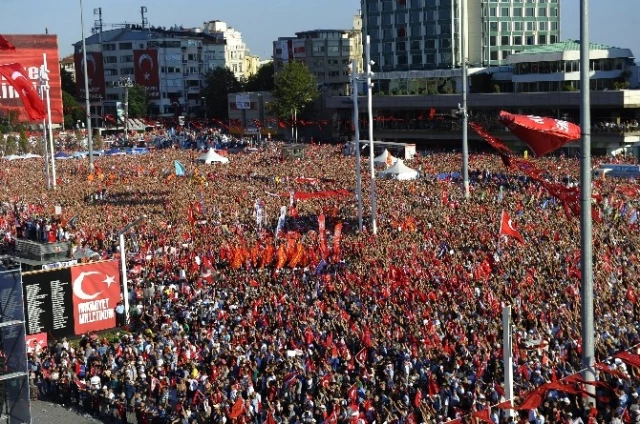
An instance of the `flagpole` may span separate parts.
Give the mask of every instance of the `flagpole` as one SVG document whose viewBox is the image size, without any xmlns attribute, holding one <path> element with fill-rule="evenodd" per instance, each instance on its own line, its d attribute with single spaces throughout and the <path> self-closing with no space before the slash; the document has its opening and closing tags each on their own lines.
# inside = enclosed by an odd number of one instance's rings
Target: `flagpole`
<svg viewBox="0 0 640 424">
<path fill-rule="evenodd" d="M 377 233 L 377 211 L 376 198 L 375 175 L 375 167 L 374 160 L 375 156 L 374 149 L 373 126 L 372 89 L 373 85 L 372 80 L 373 73 L 370 69 L 374 63 L 370 58 L 370 36 L 366 35 L 366 46 L 365 50 L 366 62 L 367 99 L 368 111 L 368 130 L 370 146 L 370 161 L 371 183 L 371 219 L 372 231 L 375 236 Z"/>
<path fill-rule="evenodd" d="M 45 81 L 44 90 L 46 98 L 47 113 L 48 123 L 49 145 L 50 156 L 51 164 L 51 184 L 54 191 L 57 187 L 57 181 L 55 163 L 55 147 L 53 139 L 52 118 L 51 109 L 50 92 L 49 79 L 48 75 L 49 71 L 47 65 L 46 59 L 47 59 L 46 53 L 43 53 L 43 74 Z"/>
<path fill-rule="evenodd" d="M 47 128 L 46 119 L 42 119 L 43 131 L 44 156 L 45 160 L 45 172 L 47 183 L 47 189 L 50 190 L 51 188 L 51 184 L 49 164 L 49 159 L 47 135 Z M 45 71 L 46 58 L 46 54 L 43 54 L 43 64 L 40 68 L 39 77 L 39 89 L 41 98 L 44 102 L 45 98 L 45 87 L 48 83 L 47 78 Z"/>
<path fill-rule="evenodd" d="M 588 0 L 580 0 L 580 76 L 581 106 L 580 110 L 581 120 L 581 162 L 580 167 L 581 189 L 581 218 L 580 222 L 581 242 L 581 272 L 582 276 L 581 293 L 582 354 L 583 378 L 587 381 L 595 381 L 594 326 L 593 287 L 592 226 L 592 216 L 591 203 L 592 199 L 591 160 L 591 141 L 590 132 L 591 124 L 590 101 L 590 88 L 589 25 Z M 595 385 L 587 385 L 586 390 L 593 395 L 595 395 Z M 591 400 L 595 405 L 595 396 Z"/>
<path fill-rule="evenodd" d="M 461 17 L 460 26 L 460 32 L 461 40 L 460 44 L 461 54 L 462 92 L 462 102 L 461 111 L 463 115 L 462 132 L 462 149 L 463 161 L 462 168 L 464 192 L 465 199 L 470 199 L 469 174 L 469 161 L 468 138 L 468 124 L 467 101 L 468 74 L 467 67 L 467 58 L 466 47 L 467 43 L 466 18 L 466 0 L 460 0 L 460 13 Z"/>
<path fill-rule="evenodd" d="M 92 136 L 91 117 L 88 72 L 88 68 L 86 50 L 86 41 L 84 35 L 83 1 L 84 0 L 79 0 L 80 2 L 81 33 L 82 41 L 83 64 L 84 76 L 85 100 L 87 127 L 87 139 L 89 158 L 89 172 L 93 174 L 94 168 L 93 147 Z"/>
</svg>

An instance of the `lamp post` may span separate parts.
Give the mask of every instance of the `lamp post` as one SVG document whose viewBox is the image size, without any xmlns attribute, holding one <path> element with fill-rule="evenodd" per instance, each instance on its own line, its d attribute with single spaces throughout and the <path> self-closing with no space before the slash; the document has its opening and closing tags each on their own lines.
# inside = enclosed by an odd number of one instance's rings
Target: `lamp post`
<svg viewBox="0 0 640 424">
<path fill-rule="evenodd" d="M 595 381 L 594 361 L 595 363 L 594 347 L 593 269 L 592 246 L 592 206 L 591 151 L 590 129 L 591 125 L 590 100 L 590 84 L 589 27 L 588 0 L 581 0 L 580 21 L 580 77 L 581 105 L 580 109 L 581 121 L 581 161 L 580 168 L 581 190 L 581 217 L 580 221 L 581 243 L 581 272 L 582 276 L 581 289 L 581 307 L 582 341 L 583 345 L 582 358 L 583 378 L 587 381 Z M 588 392 L 595 395 L 595 386 L 587 385 Z"/>
<path fill-rule="evenodd" d="M 125 144 L 128 144 L 128 92 L 129 88 L 133 87 L 133 83 L 129 75 L 126 77 L 121 77 L 119 81 L 119 86 L 124 89 L 124 129 L 125 133 L 124 138 L 125 140 Z"/>
<path fill-rule="evenodd" d="M 462 105 L 459 107 L 462 114 L 462 155 L 463 157 L 462 170 L 464 193 L 465 200 L 470 198 L 469 173 L 469 161 L 468 138 L 468 122 L 467 99 L 468 76 L 467 65 L 467 58 L 466 47 L 467 43 L 466 24 L 466 0 L 460 0 L 460 34 L 461 40 L 460 44 L 461 56 L 462 100 Z"/>
<path fill-rule="evenodd" d="M 374 63 L 370 58 L 370 36 L 366 35 L 366 45 L 365 56 L 366 64 L 367 94 L 368 118 L 368 128 L 370 147 L 370 160 L 371 182 L 371 209 L 372 231 L 375 236 L 377 233 L 377 222 L 375 178 L 375 168 L 374 159 L 375 155 L 374 150 L 373 125 L 372 98 L 372 89 L 373 85 L 372 80 L 373 73 L 370 69 Z"/>
<path fill-rule="evenodd" d="M 359 123 L 358 83 L 357 72 L 357 61 L 353 60 L 350 67 L 351 73 L 351 80 L 353 104 L 354 109 L 353 114 L 353 120 L 355 129 L 354 142 L 356 169 L 356 185 L 358 208 L 358 227 L 360 232 L 362 232 L 363 226 L 363 208 L 362 199 L 361 176 L 360 136 Z"/>
<path fill-rule="evenodd" d="M 87 127 L 87 133 L 89 160 L 89 172 L 93 174 L 94 168 L 93 148 L 92 133 L 91 120 L 90 99 L 89 88 L 88 71 L 86 49 L 86 41 L 84 35 L 83 1 L 84 0 L 80 0 L 80 13 L 82 45 L 84 76 L 85 100 Z"/>
<path fill-rule="evenodd" d="M 119 238 L 119 242 L 121 265 L 121 273 L 123 292 L 123 304 L 125 311 L 125 323 L 128 324 L 129 322 L 129 299 L 127 275 L 126 260 L 125 240 L 124 235 L 131 229 L 148 217 L 145 215 L 141 215 L 133 222 L 127 225 L 117 233 Z"/>
</svg>

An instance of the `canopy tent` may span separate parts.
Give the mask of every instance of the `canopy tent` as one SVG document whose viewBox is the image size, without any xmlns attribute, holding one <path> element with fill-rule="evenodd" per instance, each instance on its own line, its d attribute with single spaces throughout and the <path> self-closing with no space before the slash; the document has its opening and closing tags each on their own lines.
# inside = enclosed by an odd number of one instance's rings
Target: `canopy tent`
<svg viewBox="0 0 640 424">
<path fill-rule="evenodd" d="M 374 158 L 374 162 L 376 165 L 385 164 L 388 166 L 390 166 L 396 162 L 398 158 L 394 157 L 386 148 L 380 155 Z"/>
<path fill-rule="evenodd" d="M 8 161 L 18 160 L 19 159 L 23 159 L 23 157 L 18 155 L 7 155 L 9 156 L 4 156 L 4 159 Z"/>
<path fill-rule="evenodd" d="M 390 178 L 400 180 L 409 180 L 417 178 L 419 172 L 405 165 L 403 160 L 397 159 L 394 165 L 387 169 L 379 173 L 379 177 L 384 178 Z"/>
<path fill-rule="evenodd" d="M 42 158 L 42 156 L 30 153 L 28 153 L 24 155 L 21 157 L 24 159 L 29 159 Z"/>
<path fill-rule="evenodd" d="M 205 153 L 196 158 L 196 162 L 207 164 L 216 163 L 214 162 L 224 163 L 228 163 L 230 159 L 217 153 L 214 149 L 210 149 Z"/>
</svg>

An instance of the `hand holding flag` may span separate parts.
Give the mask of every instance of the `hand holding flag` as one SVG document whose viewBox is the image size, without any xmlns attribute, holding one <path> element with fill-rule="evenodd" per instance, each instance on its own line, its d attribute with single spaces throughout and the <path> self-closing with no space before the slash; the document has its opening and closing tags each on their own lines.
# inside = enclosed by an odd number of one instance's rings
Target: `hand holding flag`
<svg viewBox="0 0 640 424">
<path fill-rule="evenodd" d="M 501 222 L 499 231 L 499 235 L 503 235 L 506 236 L 511 237 L 517 240 L 521 243 L 524 243 L 524 240 L 520 234 L 515 227 L 513 222 L 507 212 L 503 210 L 502 213 Z"/>
</svg>

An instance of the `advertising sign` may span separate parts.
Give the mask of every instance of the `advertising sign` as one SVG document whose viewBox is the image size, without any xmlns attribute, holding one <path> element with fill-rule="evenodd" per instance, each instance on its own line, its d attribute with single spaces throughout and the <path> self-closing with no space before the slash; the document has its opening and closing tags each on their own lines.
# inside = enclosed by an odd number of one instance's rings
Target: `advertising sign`
<svg viewBox="0 0 640 424">
<path fill-rule="evenodd" d="M 145 87 L 149 99 L 160 99 L 159 82 L 158 51 L 154 49 L 148 49 L 146 50 L 134 50 L 135 82 L 137 84 Z"/>
<path fill-rule="evenodd" d="M 250 95 L 244 94 L 236 94 L 236 108 L 239 110 L 247 110 L 251 109 L 251 106 Z"/>
<path fill-rule="evenodd" d="M 87 70 L 89 90 L 89 98 L 92 100 L 99 100 L 105 98 L 105 88 L 104 69 L 103 56 L 101 52 L 86 52 L 88 65 Z M 76 74 L 76 86 L 79 97 L 84 98 L 85 96 L 84 71 L 84 66 L 83 53 L 75 53 L 74 58 Z"/>
<path fill-rule="evenodd" d="M 40 333 L 48 333 L 56 337 L 73 336 L 72 315 L 72 295 L 70 273 L 69 268 L 49 271 L 24 273 L 22 278 L 25 309 L 25 326 L 27 335 L 34 335 Z"/>
<path fill-rule="evenodd" d="M 43 53 L 47 54 L 47 67 L 49 71 L 49 79 L 52 121 L 55 125 L 64 122 L 58 50 L 58 41 L 56 35 L 14 35 L 2 34 L 6 39 L 15 46 L 16 50 L 0 50 L 0 64 L 7 64 L 16 62 L 22 65 L 27 72 L 29 78 L 37 89 L 38 84 L 40 67 L 43 63 Z M 19 121 L 29 121 L 21 100 L 15 90 L 3 77 L 0 83 L 0 112 L 15 111 L 19 113 L 18 117 Z"/>
<path fill-rule="evenodd" d="M 115 308 L 121 297 L 119 270 L 117 261 L 105 261 L 76 266 L 68 269 L 72 283 L 74 331 L 76 335 L 113 328 L 116 326 Z"/>
</svg>

